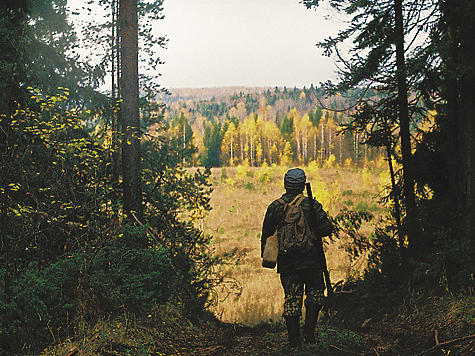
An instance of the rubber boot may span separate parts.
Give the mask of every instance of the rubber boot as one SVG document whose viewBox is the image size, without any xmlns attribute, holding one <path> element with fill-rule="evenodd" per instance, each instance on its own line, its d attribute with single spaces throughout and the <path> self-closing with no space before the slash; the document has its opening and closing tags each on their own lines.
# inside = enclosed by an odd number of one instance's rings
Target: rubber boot
<svg viewBox="0 0 475 356">
<path fill-rule="evenodd" d="M 306 315 L 304 327 L 303 338 L 303 342 L 306 344 L 315 344 L 315 330 L 319 313 L 322 307 L 322 306 L 308 302 L 308 306 L 306 303 Z"/>
<path fill-rule="evenodd" d="M 295 348 L 300 346 L 301 344 L 300 329 L 300 317 L 298 316 L 286 316 L 285 318 L 288 335 L 289 347 L 291 348 Z"/>
</svg>

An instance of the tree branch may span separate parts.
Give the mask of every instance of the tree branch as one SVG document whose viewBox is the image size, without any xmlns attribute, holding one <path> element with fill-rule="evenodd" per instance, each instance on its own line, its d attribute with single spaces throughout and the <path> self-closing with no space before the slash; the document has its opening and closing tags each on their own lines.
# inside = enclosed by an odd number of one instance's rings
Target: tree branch
<svg viewBox="0 0 475 356">
<path fill-rule="evenodd" d="M 421 352 L 415 356 L 420 356 L 425 354 L 436 349 L 441 348 L 445 346 L 450 346 L 450 345 L 462 343 L 466 341 L 475 339 L 475 334 L 463 337 L 440 343 L 438 341 L 438 335 L 437 330 L 435 335 L 436 345 L 431 348 Z"/>
</svg>

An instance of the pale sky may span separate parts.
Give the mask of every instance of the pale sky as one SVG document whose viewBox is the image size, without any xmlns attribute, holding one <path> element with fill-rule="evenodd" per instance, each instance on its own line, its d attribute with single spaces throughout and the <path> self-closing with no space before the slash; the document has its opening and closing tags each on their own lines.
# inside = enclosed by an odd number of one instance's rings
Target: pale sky
<svg viewBox="0 0 475 356">
<path fill-rule="evenodd" d="M 157 22 L 155 30 L 158 35 L 165 34 L 169 41 L 166 50 L 160 51 L 159 55 L 165 63 L 158 68 L 161 74 L 160 85 L 169 88 L 239 86 L 273 86 L 302 87 L 335 78 L 335 67 L 332 59 L 322 56 L 322 51 L 315 46 L 317 42 L 331 35 L 335 35 L 342 24 L 332 12 L 323 8 L 316 11 L 307 9 L 297 0 L 164 0 L 164 11 L 165 19 Z M 72 7 L 88 2 L 79 0 L 68 0 Z M 331 19 L 327 21 L 324 17 L 329 15 Z"/>
</svg>

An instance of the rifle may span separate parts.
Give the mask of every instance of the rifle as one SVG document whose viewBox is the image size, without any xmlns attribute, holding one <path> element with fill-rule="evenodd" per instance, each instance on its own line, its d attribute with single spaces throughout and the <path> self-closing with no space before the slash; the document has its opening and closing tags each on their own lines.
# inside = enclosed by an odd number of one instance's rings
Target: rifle
<svg viewBox="0 0 475 356">
<path fill-rule="evenodd" d="M 323 244 L 322 237 L 317 234 L 317 226 L 315 206 L 310 184 L 308 181 L 306 184 L 307 195 L 309 199 L 310 211 L 312 219 L 314 230 L 315 236 L 315 240 L 317 243 L 317 248 L 320 255 L 320 261 L 324 276 L 327 293 L 327 296 L 332 296 L 333 290 L 330 278 L 329 272 L 327 267 L 326 258 L 323 248 Z"/>
</svg>

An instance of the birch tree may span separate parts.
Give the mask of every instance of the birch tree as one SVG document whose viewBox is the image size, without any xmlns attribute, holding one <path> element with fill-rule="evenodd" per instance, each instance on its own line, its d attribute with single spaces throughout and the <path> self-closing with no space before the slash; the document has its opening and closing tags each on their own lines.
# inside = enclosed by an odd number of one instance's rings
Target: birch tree
<svg viewBox="0 0 475 356">
<path fill-rule="evenodd" d="M 223 159 L 222 158 L 223 163 L 227 163 L 230 166 L 234 166 L 237 159 L 236 154 L 238 150 L 237 130 L 234 123 L 231 121 L 226 132 L 223 139 L 223 146 L 221 150 Z"/>
</svg>

